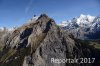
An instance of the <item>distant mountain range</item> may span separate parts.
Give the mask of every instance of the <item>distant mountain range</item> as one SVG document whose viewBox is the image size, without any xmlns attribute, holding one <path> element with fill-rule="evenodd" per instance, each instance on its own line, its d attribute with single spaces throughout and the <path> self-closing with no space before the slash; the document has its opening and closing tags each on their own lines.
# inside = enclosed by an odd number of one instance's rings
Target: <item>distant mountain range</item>
<svg viewBox="0 0 100 66">
<path fill-rule="evenodd" d="M 10 28 L 0 26 L 0 31 L 5 31 L 3 30 L 12 31 L 16 29 L 18 27 L 14 26 Z M 24 24 L 24 25 L 31 24 L 29 23 L 33 22 L 37 20 L 39 16 L 35 16 L 33 17 Z"/>
<path fill-rule="evenodd" d="M 4 27 L 0 27 L 0 31 L 5 31 L 3 30 L 11 31 L 15 29 L 15 27 L 9 28 Z"/>
<path fill-rule="evenodd" d="M 68 31 L 68 32 L 73 34 L 76 38 L 83 39 L 100 39 L 100 34 L 99 36 L 100 32 L 100 16 L 96 16 L 86 15 L 81 14 L 79 17 L 76 17 L 71 20 L 62 21 L 59 25 L 59 26 Z"/>
</svg>

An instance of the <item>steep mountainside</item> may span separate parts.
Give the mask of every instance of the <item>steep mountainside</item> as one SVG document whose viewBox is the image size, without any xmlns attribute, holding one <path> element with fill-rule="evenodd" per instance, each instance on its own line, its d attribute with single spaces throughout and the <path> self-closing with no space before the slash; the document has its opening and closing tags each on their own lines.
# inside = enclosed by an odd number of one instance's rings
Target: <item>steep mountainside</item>
<svg viewBox="0 0 100 66">
<path fill-rule="evenodd" d="M 68 21 L 64 21 L 60 24 L 59 25 L 64 29 L 68 31 L 68 32 L 73 34 L 76 38 L 83 39 L 100 39 L 100 34 L 99 36 L 100 32 L 100 16 L 94 17 L 95 16 L 85 15 L 81 14 L 79 17 L 73 18 L 73 19 Z"/>
<path fill-rule="evenodd" d="M 74 66 L 91 66 L 95 65 L 100 62 L 100 56 L 99 58 L 100 53 L 100 49 L 97 47 L 94 48 L 94 44 L 88 43 L 90 44 L 86 44 L 84 40 L 84 42 L 80 40 L 74 38 L 73 35 L 70 34 L 65 31 L 56 25 L 54 20 L 48 17 L 47 15 L 43 14 L 35 20 L 31 20 L 31 22 L 27 23 L 20 27 L 14 30 L 14 31 L 10 33 L 5 35 L 6 36 L 1 39 L 5 39 L 1 41 L 4 43 L 4 46 L 0 48 L 0 66 Z M 96 59 L 93 65 L 92 63 L 88 64 L 86 63 L 84 64 L 76 63 L 78 64 L 64 63 L 58 63 L 60 62 L 56 60 L 56 63 L 52 63 L 51 60 L 51 58 L 60 59 L 64 59 L 68 58 L 70 59 L 79 58 L 77 59 L 84 58 L 96 58 Z M 97 45 L 96 43 L 95 45 Z"/>
</svg>

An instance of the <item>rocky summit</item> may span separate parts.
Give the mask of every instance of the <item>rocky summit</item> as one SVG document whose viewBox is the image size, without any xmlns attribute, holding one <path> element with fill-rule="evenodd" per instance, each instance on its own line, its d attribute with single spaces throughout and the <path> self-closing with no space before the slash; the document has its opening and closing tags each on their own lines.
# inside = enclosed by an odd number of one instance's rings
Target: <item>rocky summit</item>
<svg viewBox="0 0 100 66">
<path fill-rule="evenodd" d="M 9 33 L 7 33 L 1 37 L 0 42 L 1 43 L 2 41 L 2 46 L 0 43 L 0 66 L 94 66 L 98 63 L 100 62 L 100 56 L 99 58 L 100 53 L 100 49 L 96 47 L 95 48 L 91 45 L 90 47 L 89 43 L 74 38 L 74 36 L 68 33 L 62 29 L 58 26 L 56 24 L 54 20 L 50 18 L 45 14 L 41 14 L 36 20 L 32 20 L 28 23 L 25 24 Z M 93 60 L 92 58 L 96 58 L 94 62 L 88 63 L 89 62 L 85 63 L 84 64 L 84 60 L 82 64 L 80 61 L 82 60 L 78 60 L 76 63 L 70 60 L 71 61 L 66 61 L 66 63 L 64 63 L 64 60 L 61 64 L 61 59 L 75 59 L 85 58 L 89 58 Z"/>
</svg>

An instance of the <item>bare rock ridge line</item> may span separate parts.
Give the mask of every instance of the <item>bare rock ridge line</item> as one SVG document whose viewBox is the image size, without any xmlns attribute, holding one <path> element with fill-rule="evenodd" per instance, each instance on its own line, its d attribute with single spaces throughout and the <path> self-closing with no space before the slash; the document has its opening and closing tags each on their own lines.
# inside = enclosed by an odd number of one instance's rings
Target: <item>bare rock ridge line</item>
<svg viewBox="0 0 100 66">
<path fill-rule="evenodd" d="M 8 34 L 7 34 L 3 37 L 4 41 L 2 41 L 3 45 L 1 49 L 0 50 L 0 66 L 31 66 L 72 66 L 74 64 L 64 63 L 59 64 L 55 63 L 51 63 L 51 58 L 65 59 L 68 58 L 76 58 L 87 57 L 91 56 L 90 54 L 94 51 L 90 49 L 84 46 L 84 48 L 82 45 L 80 41 L 74 38 L 74 36 L 68 33 L 62 29 L 58 26 L 56 24 L 54 20 L 50 18 L 45 14 L 41 14 L 38 18 L 37 20 L 33 20 L 28 23 L 23 25 L 20 27 L 16 29 L 12 32 Z M 74 66 L 82 66 L 81 65 L 81 64 L 75 64 Z M 87 55 L 83 54 L 85 53 L 89 53 Z M 85 66 L 88 64 L 83 64 L 83 66 Z M 91 64 L 88 65 L 91 66 Z M 87 50 L 89 51 L 86 51 Z"/>
</svg>

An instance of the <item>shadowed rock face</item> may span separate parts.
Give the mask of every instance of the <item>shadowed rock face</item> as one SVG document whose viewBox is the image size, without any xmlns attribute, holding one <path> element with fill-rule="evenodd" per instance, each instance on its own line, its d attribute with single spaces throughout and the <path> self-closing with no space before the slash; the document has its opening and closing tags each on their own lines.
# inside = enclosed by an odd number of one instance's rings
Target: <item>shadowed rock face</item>
<svg viewBox="0 0 100 66">
<path fill-rule="evenodd" d="M 0 66 L 9 66 L 7 65 L 12 66 L 73 66 L 73 64 L 62 63 L 60 64 L 55 63 L 51 63 L 51 58 L 61 59 L 72 58 L 77 58 L 86 57 L 83 52 L 83 49 L 80 47 L 82 47 L 80 43 L 76 42 L 74 37 L 58 27 L 55 23 L 53 19 L 49 18 L 47 15 L 43 14 L 36 20 L 37 21 L 31 22 L 28 24 L 26 24 L 18 28 L 14 31 L 13 32 L 9 37 L 7 37 L 8 39 L 5 44 L 5 46 L 4 46 L 2 51 L 0 53 Z M 80 66 L 80 64 L 76 64 L 75 66 Z M 86 64 L 83 64 L 83 66 L 86 66 Z M 89 52 L 91 51 L 87 51 L 87 53 Z"/>
</svg>

